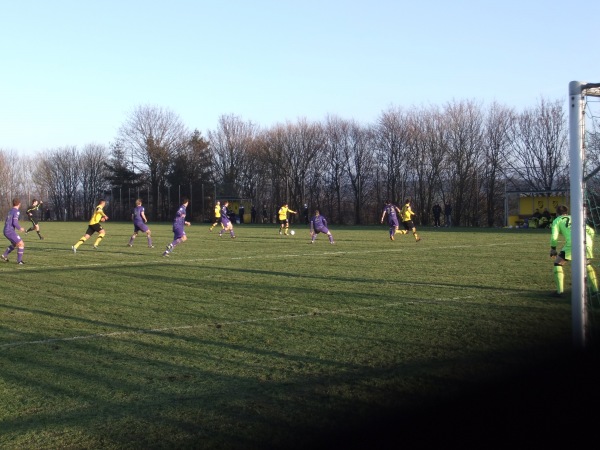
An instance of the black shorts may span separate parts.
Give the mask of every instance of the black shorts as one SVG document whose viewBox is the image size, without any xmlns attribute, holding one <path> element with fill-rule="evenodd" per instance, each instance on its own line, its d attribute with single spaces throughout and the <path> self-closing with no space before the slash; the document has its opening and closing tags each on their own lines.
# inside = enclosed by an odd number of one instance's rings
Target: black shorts
<svg viewBox="0 0 600 450">
<path fill-rule="evenodd" d="M 412 220 L 407 220 L 409 221 L 403 221 L 402 223 L 405 229 L 407 230 L 411 230 L 416 227 L 414 225 L 414 224 Z"/>
<path fill-rule="evenodd" d="M 278 219 L 278 223 L 282 225 L 287 225 L 289 223 L 287 218 L 285 219 Z"/>
<path fill-rule="evenodd" d="M 221 217 L 215 217 L 214 219 L 214 223 L 219 224 L 221 224 L 221 219 L 222 221 Z"/>
<path fill-rule="evenodd" d="M 88 227 L 86 233 L 86 234 L 91 236 L 92 235 L 96 232 L 99 233 L 103 230 L 103 228 L 100 223 L 96 223 L 98 224 L 88 225 Z"/>
</svg>

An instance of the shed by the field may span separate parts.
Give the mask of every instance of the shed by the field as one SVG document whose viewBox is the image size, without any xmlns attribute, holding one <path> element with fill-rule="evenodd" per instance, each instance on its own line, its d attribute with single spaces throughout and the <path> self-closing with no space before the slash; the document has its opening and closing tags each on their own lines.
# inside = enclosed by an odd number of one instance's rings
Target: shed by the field
<svg viewBox="0 0 600 450">
<path fill-rule="evenodd" d="M 542 214 L 546 208 L 552 217 L 556 217 L 556 207 L 561 204 L 569 206 L 570 199 L 568 190 L 555 190 L 541 191 L 531 190 L 527 191 L 519 190 L 513 190 L 511 191 L 506 191 L 505 200 L 505 225 L 515 227 L 524 226 L 537 210 Z"/>
</svg>

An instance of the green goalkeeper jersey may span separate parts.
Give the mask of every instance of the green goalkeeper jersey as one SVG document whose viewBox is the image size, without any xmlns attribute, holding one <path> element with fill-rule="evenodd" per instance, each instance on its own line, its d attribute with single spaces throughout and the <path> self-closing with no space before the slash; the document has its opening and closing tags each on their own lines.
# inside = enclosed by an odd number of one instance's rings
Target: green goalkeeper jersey
<svg viewBox="0 0 600 450">
<path fill-rule="evenodd" d="M 571 260 L 571 228 L 572 220 L 570 215 L 558 216 L 551 224 L 551 234 L 550 247 L 557 247 L 559 236 L 562 235 L 565 241 L 562 249 L 565 253 L 565 260 Z M 595 234 L 594 229 L 586 225 L 586 258 L 593 258 L 593 241 Z"/>
</svg>

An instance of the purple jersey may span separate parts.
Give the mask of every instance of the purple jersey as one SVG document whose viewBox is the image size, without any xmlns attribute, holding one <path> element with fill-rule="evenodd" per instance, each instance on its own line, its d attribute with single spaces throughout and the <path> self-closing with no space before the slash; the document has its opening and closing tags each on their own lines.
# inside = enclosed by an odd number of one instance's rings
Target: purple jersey
<svg viewBox="0 0 600 450">
<path fill-rule="evenodd" d="M 387 215 L 388 219 L 388 222 L 390 226 L 399 226 L 398 218 L 397 213 L 396 206 L 392 204 L 389 204 L 384 207 L 384 211 Z"/>
<path fill-rule="evenodd" d="M 5 222 L 4 233 L 6 236 L 6 233 L 15 232 L 15 230 L 20 230 L 20 226 L 19 221 L 20 211 L 16 208 L 11 208 L 8 214 Z"/>
<path fill-rule="evenodd" d="M 311 220 L 311 228 L 314 232 L 319 233 L 328 233 L 327 222 L 325 217 L 321 215 L 315 215 Z"/>
<path fill-rule="evenodd" d="M 21 229 L 19 222 L 19 218 L 20 214 L 18 208 L 11 208 L 8 214 L 5 222 L 4 231 L 4 236 L 13 244 L 18 243 L 21 239 L 15 231 Z"/>
<path fill-rule="evenodd" d="M 135 232 L 140 231 L 147 232 L 149 228 L 148 227 L 145 223 L 143 217 L 142 219 L 142 215 L 145 211 L 144 207 L 140 205 L 135 207 L 132 214 L 133 216 L 134 230 Z"/>
<path fill-rule="evenodd" d="M 173 230 L 176 231 L 176 230 L 183 231 L 185 226 L 186 209 L 186 205 L 181 205 L 176 214 L 173 223 Z"/>
<path fill-rule="evenodd" d="M 145 211 L 144 207 L 140 205 L 141 206 L 136 206 L 133 211 L 133 220 L 134 224 L 143 224 L 144 222 L 142 215 Z"/>
<path fill-rule="evenodd" d="M 221 211 L 221 224 L 225 227 L 226 227 L 230 224 L 229 213 L 229 212 L 226 206 L 222 206 Z"/>
</svg>

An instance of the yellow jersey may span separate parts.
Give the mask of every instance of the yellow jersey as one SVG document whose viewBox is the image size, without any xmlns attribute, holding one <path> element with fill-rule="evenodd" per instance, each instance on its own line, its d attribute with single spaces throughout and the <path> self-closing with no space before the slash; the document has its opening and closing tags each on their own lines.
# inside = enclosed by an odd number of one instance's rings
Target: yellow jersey
<svg viewBox="0 0 600 450">
<path fill-rule="evenodd" d="M 296 212 L 292 210 L 285 206 L 283 206 L 279 209 L 278 214 L 279 220 L 283 220 L 287 219 L 287 216 L 288 212 L 296 214 L 294 213 Z"/>
<path fill-rule="evenodd" d="M 412 220 L 412 216 L 415 214 L 411 209 L 410 204 L 405 204 L 402 208 L 400 215 L 402 223 L 407 221 Z"/>
<path fill-rule="evenodd" d="M 98 205 L 95 209 L 95 210 L 89 222 L 89 225 L 93 225 L 97 224 L 101 222 L 101 220 L 105 215 L 103 211 L 103 207 L 102 205 Z"/>
</svg>

